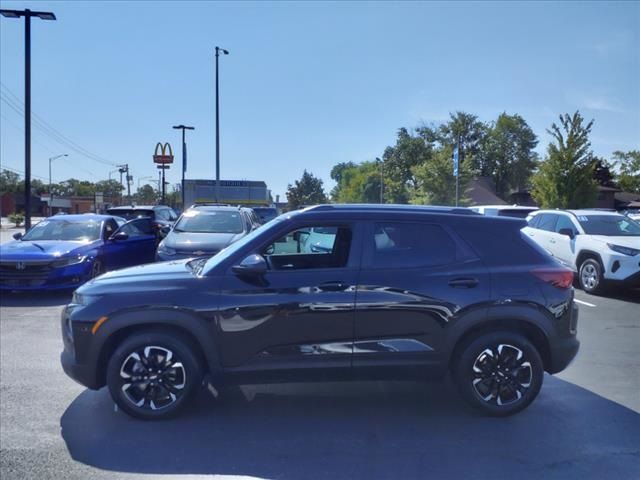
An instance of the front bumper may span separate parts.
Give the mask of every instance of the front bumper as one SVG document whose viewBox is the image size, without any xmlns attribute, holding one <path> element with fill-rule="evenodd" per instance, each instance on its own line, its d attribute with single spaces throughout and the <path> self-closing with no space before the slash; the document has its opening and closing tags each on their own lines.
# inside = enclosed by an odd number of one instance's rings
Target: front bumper
<svg viewBox="0 0 640 480">
<path fill-rule="evenodd" d="M 613 254 L 608 257 L 604 266 L 604 278 L 607 280 L 619 281 L 634 285 L 640 285 L 640 255 L 631 256 L 620 254 Z"/>
<path fill-rule="evenodd" d="M 78 383 L 90 389 L 96 390 L 103 386 L 98 384 L 95 369 L 87 365 L 78 364 L 75 360 L 73 353 L 65 349 L 61 354 L 60 359 L 63 370 L 68 376 Z"/>
<path fill-rule="evenodd" d="M 91 262 L 87 261 L 82 263 L 61 268 L 51 269 L 48 271 L 17 273 L 3 271 L 0 275 L 0 290 L 5 291 L 32 291 L 45 290 L 49 291 L 74 289 L 80 286 L 90 279 L 91 271 Z"/>
</svg>

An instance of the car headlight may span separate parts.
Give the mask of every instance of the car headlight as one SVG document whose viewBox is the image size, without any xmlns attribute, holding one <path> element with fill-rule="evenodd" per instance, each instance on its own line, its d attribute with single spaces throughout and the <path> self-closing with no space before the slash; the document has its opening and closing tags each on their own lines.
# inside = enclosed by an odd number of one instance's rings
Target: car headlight
<svg viewBox="0 0 640 480">
<path fill-rule="evenodd" d="M 614 251 L 625 255 L 634 256 L 640 254 L 640 250 L 628 247 L 613 244 L 607 243 L 607 245 L 610 249 Z"/>
<path fill-rule="evenodd" d="M 76 291 L 73 294 L 71 302 L 72 304 L 85 306 L 90 304 L 97 300 L 100 296 L 92 295 L 81 294 Z"/>
<path fill-rule="evenodd" d="M 64 267 L 77 264 L 84 262 L 87 258 L 87 256 L 79 255 L 73 255 L 75 256 L 64 257 L 56 260 L 52 262 L 51 266 L 55 268 Z"/>
<path fill-rule="evenodd" d="M 158 253 L 166 255 L 171 256 L 176 254 L 176 250 L 172 248 L 167 246 L 162 242 L 161 242 L 158 247 Z"/>
</svg>

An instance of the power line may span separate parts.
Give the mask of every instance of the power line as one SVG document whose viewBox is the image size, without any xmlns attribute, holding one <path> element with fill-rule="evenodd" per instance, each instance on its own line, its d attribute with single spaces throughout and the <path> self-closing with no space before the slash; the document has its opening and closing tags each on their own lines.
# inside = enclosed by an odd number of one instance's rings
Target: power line
<svg viewBox="0 0 640 480">
<path fill-rule="evenodd" d="M 97 162 L 112 166 L 117 166 L 117 164 L 100 156 L 93 153 L 70 139 L 56 129 L 34 112 L 31 111 L 34 125 L 46 135 L 53 139 L 57 142 L 75 151 L 79 154 Z M 12 93 L 10 89 L 0 82 L 0 86 L 4 91 L 0 92 L 0 96 L 5 103 L 20 115 L 24 117 L 24 104 L 16 95 Z"/>
</svg>

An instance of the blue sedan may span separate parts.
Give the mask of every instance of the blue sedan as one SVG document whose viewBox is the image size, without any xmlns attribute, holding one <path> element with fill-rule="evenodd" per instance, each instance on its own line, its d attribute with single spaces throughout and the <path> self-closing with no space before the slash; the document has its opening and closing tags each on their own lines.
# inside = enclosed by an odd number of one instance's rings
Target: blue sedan
<svg viewBox="0 0 640 480">
<path fill-rule="evenodd" d="M 150 220 L 146 218 L 140 218 L 127 222 L 117 217 L 106 215 L 82 214 L 84 215 L 61 215 L 50 217 L 38 223 L 23 236 L 19 232 L 13 236 L 16 240 L 0 245 L 0 290 L 46 290 L 69 289 L 76 287 L 108 270 L 112 270 L 154 261 L 157 238 Z"/>
</svg>

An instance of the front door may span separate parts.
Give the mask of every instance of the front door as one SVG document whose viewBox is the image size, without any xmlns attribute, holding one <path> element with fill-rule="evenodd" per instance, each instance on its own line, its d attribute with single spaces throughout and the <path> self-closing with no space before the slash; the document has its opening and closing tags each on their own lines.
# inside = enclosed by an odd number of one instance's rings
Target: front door
<svg viewBox="0 0 640 480">
<path fill-rule="evenodd" d="M 359 234 L 354 223 L 332 223 L 297 226 L 269 241 L 255 252 L 266 259 L 268 270 L 264 274 L 247 276 L 230 272 L 224 277 L 220 298 L 221 357 L 225 367 L 241 371 L 271 372 L 279 376 L 301 373 L 306 377 L 332 368 L 346 370 L 350 367 L 352 348 L 356 284 L 359 264 Z"/>
<path fill-rule="evenodd" d="M 357 375 L 384 376 L 392 371 L 394 378 L 403 373 L 425 375 L 425 364 L 441 363 L 445 328 L 461 312 L 465 312 L 489 298 L 490 281 L 487 269 L 467 245 L 445 226 L 434 223 L 402 222 L 390 220 L 369 225 L 364 238 L 363 259 L 357 292 L 353 366 Z"/>
<path fill-rule="evenodd" d="M 144 217 L 132 220 L 122 225 L 110 238 L 105 241 L 104 247 L 104 257 L 107 270 L 112 270 L 147 263 L 152 263 L 155 259 L 156 237 L 151 218 Z M 114 239 L 119 231 L 127 234 L 127 239 Z"/>
</svg>

